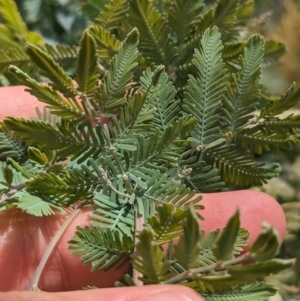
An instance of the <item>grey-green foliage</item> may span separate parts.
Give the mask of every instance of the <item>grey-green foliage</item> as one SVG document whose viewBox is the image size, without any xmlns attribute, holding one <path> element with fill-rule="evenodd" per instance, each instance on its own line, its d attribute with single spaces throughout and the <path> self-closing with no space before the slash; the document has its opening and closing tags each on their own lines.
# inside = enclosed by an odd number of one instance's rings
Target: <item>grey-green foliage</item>
<svg viewBox="0 0 300 301">
<path fill-rule="evenodd" d="M 159 207 L 159 215 L 148 220 L 148 225 L 137 236 L 139 241 L 132 256 L 133 267 L 142 274 L 140 279 L 146 284 L 164 283 L 168 284 L 172 283 L 181 284 L 192 288 L 199 292 L 208 300 L 262 300 L 276 293 L 274 285 L 263 282 L 262 277 L 271 272 L 275 273 L 291 265 L 293 261 L 269 260 L 274 256 L 268 251 L 278 248 L 278 242 L 276 234 L 269 228 L 266 232 L 258 237 L 254 244 L 261 247 L 241 255 L 242 249 L 247 243 L 248 238 L 245 229 L 239 229 L 239 213 L 237 212 L 223 231 L 212 232 L 208 237 L 204 237 L 204 233 L 200 231 L 196 214 L 189 208 L 184 210 L 180 209 L 176 212 L 167 204 Z M 254 263 L 244 266 L 239 263 L 254 256 L 265 254 L 263 263 Z M 127 274 L 121 282 L 117 282 L 117 286 L 130 286 L 135 285 L 134 280 Z M 215 255 L 211 255 L 211 261 L 203 260 L 204 255 L 209 249 L 214 251 Z M 260 244 L 267 231 L 270 236 L 265 242 L 263 251 Z M 169 242 L 167 254 L 160 246 L 165 242 Z M 177 238 L 180 241 L 176 244 L 169 244 Z M 167 240 L 161 240 L 161 233 Z M 227 246 L 224 250 L 224 241 Z M 165 223 L 169 220 L 168 227 Z M 177 235 L 174 234 L 175 226 Z M 223 266 L 219 264 L 223 261 Z M 181 216 L 180 220 L 176 219 Z"/>
<path fill-rule="evenodd" d="M 298 102 L 300 88 L 294 85 L 284 97 L 274 99 L 264 94 L 264 89 L 260 82 L 262 64 L 278 59 L 278 52 L 285 50 L 281 43 L 264 41 L 257 33 L 242 41 L 237 28 L 243 28 L 252 13 L 252 1 L 220 0 L 212 7 L 205 7 L 203 1 L 166 0 L 162 1 L 112 0 L 83 33 L 79 45 L 73 52 L 67 47 L 55 48 L 30 42 L 18 50 L 35 70 L 31 74 L 23 63 L 8 67 L 19 83 L 26 85 L 28 91 L 46 105 L 47 109 L 31 120 L 8 117 L 1 123 L 0 140 L 0 157 L 4 162 L 0 175 L 1 191 L 0 204 L 2 209 L 17 207 L 33 215 L 51 214 L 54 209 L 64 210 L 70 206 L 93 208 L 91 228 L 77 228 L 77 234 L 70 243 L 75 253 L 84 253 L 82 262 L 92 264 L 93 270 L 107 269 L 123 264 L 130 254 L 135 270 L 145 284 L 162 283 L 181 283 L 209 296 L 210 300 L 217 300 L 220 293 L 230 300 L 245 300 L 245 295 L 259 301 L 274 293 L 274 286 L 262 283 L 262 277 L 290 266 L 290 262 L 272 260 L 278 249 L 278 240 L 273 230 L 265 229 L 261 236 L 266 240 L 264 248 L 260 248 L 262 238 L 243 256 L 240 249 L 247 243 L 248 235 L 239 226 L 238 213 L 233 217 L 224 231 L 215 231 L 205 236 L 198 226 L 201 192 L 225 191 L 225 182 L 241 185 L 260 185 L 279 173 L 279 165 L 265 166 L 255 160 L 254 155 L 267 151 L 279 152 L 299 142 L 299 116 L 291 115 L 284 117 L 279 116 Z M 71 53 L 72 74 L 68 73 L 61 65 L 62 53 Z M 258 264 L 243 266 L 237 265 L 250 257 L 256 257 Z M 2 51 L 4 59 L 0 64 L 6 71 L 9 61 L 8 52 Z M 49 80 L 48 85 L 38 82 L 39 75 Z M 217 272 L 221 267 L 220 262 L 226 262 L 223 275 Z M 180 243 L 173 247 L 173 242 L 177 237 Z M 124 282 L 134 283 L 128 275 Z M 161 248 L 168 244 L 168 253 Z M 175 20 L 180 20 L 180 27 Z"/>
</svg>

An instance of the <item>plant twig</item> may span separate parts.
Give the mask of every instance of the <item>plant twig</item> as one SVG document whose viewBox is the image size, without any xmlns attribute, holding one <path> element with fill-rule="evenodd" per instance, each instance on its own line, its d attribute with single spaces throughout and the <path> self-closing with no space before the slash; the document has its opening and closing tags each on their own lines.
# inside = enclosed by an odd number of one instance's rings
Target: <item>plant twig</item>
<svg viewBox="0 0 300 301">
<path fill-rule="evenodd" d="M 139 214 L 137 203 L 135 206 L 135 232 L 134 245 L 136 246 L 138 242 L 137 235 L 138 232 L 142 231 L 144 223 L 144 216 Z M 136 285 L 138 286 L 142 286 L 143 284 L 143 282 L 138 278 L 142 277 L 142 274 L 138 271 L 134 269 L 133 270 L 133 279 Z"/>
<path fill-rule="evenodd" d="M 4 194 L 0 197 L 0 205 L 3 201 L 4 202 L 12 196 L 21 190 L 25 187 L 25 183 L 21 183 L 21 184 L 14 186 L 10 187 L 13 188 L 6 193 Z"/>
<path fill-rule="evenodd" d="M 217 262 L 213 264 L 198 268 L 190 269 L 171 278 L 163 282 L 163 284 L 172 284 L 177 283 L 182 280 L 185 279 L 191 278 L 195 274 L 205 273 L 210 271 L 213 269 L 218 269 L 223 268 L 230 265 L 233 265 L 241 263 L 250 258 L 251 258 L 251 254 L 248 252 L 245 254 L 230 260 L 222 262 Z"/>
<path fill-rule="evenodd" d="M 28 290 L 31 291 L 35 291 L 39 290 L 38 285 L 41 275 L 48 260 L 53 250 L 60 239 L 70 224 L 79 213 L 82 209 L 75 209 L 65 221 L 58 231 L 57 231 L 55 235 L 48 246 L 40 262 L 29 285 Z"/>
</svg>

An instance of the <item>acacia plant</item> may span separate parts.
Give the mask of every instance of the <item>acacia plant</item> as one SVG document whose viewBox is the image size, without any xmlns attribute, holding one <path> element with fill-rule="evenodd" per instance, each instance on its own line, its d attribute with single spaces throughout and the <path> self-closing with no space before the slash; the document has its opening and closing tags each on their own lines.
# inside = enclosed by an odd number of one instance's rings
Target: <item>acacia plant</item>
<svg viewBox="0 0 300 301">
<path fill-rule="evenodd" d="M 44 112 L 37 110 L 37 117 L 30 120 L 8 117 L 1 123 L 0 142 L 1 155 L 0 182 L 1 193 L 0 204 L 2 210 L 16 207 L 30 214 L 41 216 L 72 209 L 72 213 L 54 238 L 38 268 L 29 289 L 36 289 L 45 262 L 63 231 L 82 208 L 89 206 L 92 210 L 90 226 L 78 227 L 69 247 L 76 254 L 82 254 L 83 264 L 91 264 L 93 271 L 117 268 L 131 259 L 132 268 L 117 285 L 141 285 L 167 283 L 181 284 L 193 288 L 209 300 L 262 300 L 276 293 L 276 287 L 264 281 L 264 276 L 277 272 L 293 264 L 290 260 L 274 259 L 280 245 L 275 231 L 266 225 L 247 253 L 241 252 L 248 241 L 248 232 L 240 227 L 238 211 L 230 220 L 225 228 L 204 234 L 199 225 L 202 192 L 224 191 L 231 183 L 244 186 L 260 185 L 278 174 L 280 169 L 278 164 L 265 165 L 254 158 L 265 152 L 279 153 L 299 141 L 300 115 L 279 116 L 299 102 L 300 88 L 293 84 L 286 94 L 280 97 L 268 95 L 260 81 L 262 66 L 277 60 L 284 53 L 284 45 L 275 41 L 266 41 L 258 33 L 247 38 L 247 23 L 253 11 L 253 1 L 220 0 L 210 7 L 200 0 L 111 0 L 82 35 L 79 47 L 39 45 L 29 43 L 0 51 L 0 64 L 3 72 L 13 74 L 20 84 L 27 86 L 27 91 L 45 104 Z M 68 60 L 68 72 L 60 65 Z M 40 79 L 49 79 L 48 84 L 40 83 Z M 5 20 L 10 23 L 8 11 Z M 0 4 L 13 2 L 2 0 Z"/>
</svg>

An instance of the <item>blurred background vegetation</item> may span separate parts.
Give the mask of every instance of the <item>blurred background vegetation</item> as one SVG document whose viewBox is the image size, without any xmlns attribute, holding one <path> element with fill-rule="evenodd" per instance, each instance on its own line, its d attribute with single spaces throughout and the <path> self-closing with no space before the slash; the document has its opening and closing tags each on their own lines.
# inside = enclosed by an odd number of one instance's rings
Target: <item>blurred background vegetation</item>
<svg viewBox="0 0 300 301">
<path fill-rule="evenodd" d="M 264 68 L 262 81 L 267 87 L 270 93 L 281 94 L 285 92 L 292 82 L 300 83 L 300 0 L 255 0 L 254 18 L 248 25 L 250 32 L 261 32 L 265 37 L 279 40 L 286 45 L 287 53 L 275 64 Z M 300 300 L 300 147 L 298 146 L 278 158 L 269 155 L 265 159 L 282 163 L 282 173 L 280 178 L 273 179 L 263 187 L 255 187 L 251 189 L 258 189 L 274 196 L 281 204 L 286 213 L 288 225 L 288 232 L 279 256 L 285 258 L 298 258 L 294 268 L 276 277 L 271 277 L 270 281 L 275 282 L 280 288 L 280 294 L 274 297 L 271 301 L 290 300 Z M 108 0 L 14 0 L 29 31 L 38 33 L 45 39 L 42 41 L 38 35 L 26 36 L 26 40 L 32 39 L 37 44 L 46 42 L 52 46 L 58 43 L 74 46 L 78 45 L 81 32 L 86 28 L 91 21 L 95 19 Z M 0 85 L 7 85 L 15 83 L 9 75 L 0 75 Z M 5 48 L 9 43 L 22 42 L 19 37 L 14 37 L 6 43 L 2 41 L 0 35 L 1 47 Z M 214 3 L 214 0 L 206 0 L 205 3 Z M 0 14 L 0 23 L 5 19 Z M 300 113 L 300 106 L 294 113 Z"/>
</svg>

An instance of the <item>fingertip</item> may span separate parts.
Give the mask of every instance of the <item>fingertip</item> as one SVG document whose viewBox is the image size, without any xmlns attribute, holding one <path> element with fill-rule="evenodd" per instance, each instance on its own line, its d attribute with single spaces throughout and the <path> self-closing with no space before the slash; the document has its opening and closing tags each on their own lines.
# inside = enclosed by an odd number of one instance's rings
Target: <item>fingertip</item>
<svg viewBox="0 0 300 301">
<path fill-rule="evenodd" d="M 167 301 L 205 301 L 198 293 L 187 287 L 176 285 L 149 285 L 147 286 L 141 286 L 118 288 L 97 289 L 86 291 L 78 291 L 54 293 L 40 292 L 16 292 L 0 293 L 0 300 L 11 301 L 15 300 L 24 301 L 38 301 L 43 300 L 48 301 L 52 300 L 61 301 L 77 301 L 81 300 L 96 301 L 102 300 L 125 301 L 156 301 L 160 300 Z"/>
<path fill-rule="evenodd" d="M 238 207 L 240 211 L 241 221 L 241 226 L 245 228 L 250 232 L 249 244 L 250 246 L 262 230 L 262 223 L 265 222 L 269 223 L 278 233 L 281 240 L 283 240 L 286 232 L 286 224 L 285 215 L 279 203 L 274 198 L 267 194 L 259 191 L 251 190 L 243 190 L 239 191 L 233 191 L 222 193 L 203 194 L 203 200 L 200 202 L 205 206 L 204 210 L 200 212 L 206 219 L 201 223 L 201 227 L 206 231 L 210 231 L 217 228 L 223 228 L 231 217 L 236 211 Z"/>
<path fill-rule="evenodd" d="M 3 120 L 7 116 L 13 116 L 18 118 L 22 117 L 25 118 L 29 118 L 35 116 L 35 107 L 43 108 L 45 104 L 39 101 L 33 96 L 28 92 L 25 91 L 26 87 L 24 86 L 14 86 L 10 87 L 0 87 L 0 120 Z"/>
</svg>

